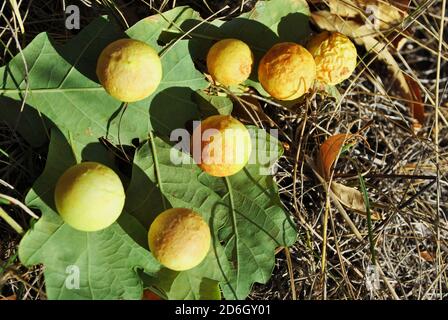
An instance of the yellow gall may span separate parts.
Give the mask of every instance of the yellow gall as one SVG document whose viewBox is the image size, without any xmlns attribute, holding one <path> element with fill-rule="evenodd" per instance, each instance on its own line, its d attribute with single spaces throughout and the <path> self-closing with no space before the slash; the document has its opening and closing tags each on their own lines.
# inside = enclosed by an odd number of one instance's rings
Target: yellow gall
<svg viewBox="0 0 448 320">
<path fill-rule="evenodd" d="M 156 51 L 151 47 L 145 43 L 137 40 L 129 39 L 120 39 L 109 44 L 101 53 L 97 62 L 96 73 L 101 84 L 110 95 L 119 100 L 125 102 L 132 102 L 141 100 L 152 94 L 157 88 L 162 78 L 162 65 L 159 57 Z"/>
<path fill-rule="evenodd" d="M 192 143 L 193 157 L 195 161 L 202 170 L 213 176 L 221 177 L 230 176 L 235 174 L 244 168 L 248 161 L 252 150 L 251 139 L 250 134 L 246 127 L 239 121 L 231 116 L 221 115 L 215 115 L 207 118 L 194 130 Z"/>
<path fill-rule="evenodd" d="M 110 168 L 99 163 L 93 162 L 84 162 L 68 168 L 59 179 L 56 185 L 54 197 L 56 208 L 64 222 L 76 229 L 82 231 L 96 231 L 104 229 L 114 223 L 120 215 L 124 206 L 125 200 L 125 192 L 119 176 Z"/>
<path fill-rule="evenodd" d="M 248 45 L 242 41 L 237 39 L 225 39 L 217 42 L 211 47 L 207 55 L 207 69 L 213 79 L 220 84 L 227 86 L 240 84 L 249 78 L 254 60 L 253 55 Z"/>
<path fill-rule="evenodd" d="M 208 225 L 199 214 L 189 209 L 183 208 L 173 208 L 165 211 L 158 215 L 151 225 L 148 234 L 148 242 L 150 250 L 156 259 L 163 265 L 171 270 L 182 271 L 190 269 L 200 264 L 206 256 L 210 248 L 211 242 L 211 233 Z"/>
</svg>

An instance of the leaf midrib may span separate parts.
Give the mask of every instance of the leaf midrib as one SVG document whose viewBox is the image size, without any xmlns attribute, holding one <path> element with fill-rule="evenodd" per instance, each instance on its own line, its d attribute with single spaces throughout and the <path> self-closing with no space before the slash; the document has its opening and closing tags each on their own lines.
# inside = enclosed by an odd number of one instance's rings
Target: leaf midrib
<svg viewBox="0 0 448 320">
<path fill-rule="evenodd" d="M 36 93 L 40 94 L 40 93 L 63 92 L 67 92 L 90 91 L 104 91 L 103 87 L 99 85 L 100 86 L 94 87 L 85 87 L 63 88 L 58 87 L 50 88 L 42 88 L 28 89 L 28 93 Z M 162 81 L 160 84 L 161 89 L 166 88 L 173 86 L 171 84 L 191 83 L 193 81 L 198 81 L 203 79 L 201 78 L 194 79 L 190 79 L 181 81 Z M 0 89 L 0 95 L 5 94 L 23 93 L 26 89 Z M 156 91 L 161 93 L 161 90 Z"/>
<path fill-rule="evenodd" d="M 156 178 L 157 182 L 156 186 L 157 185 L 160 191 L 161 198 L 164 210 L 168 209 L 167 208 L 166 202 L 164 197 L 165 191 L 164 193 L 163 185 L 160 174 L 160 170 L 159 165 L 157 153 L 156 146 L 154 142 L 154 135 L 152 131 L 150 131 L 149 134 L 150 137 L 149 142 L 150 142 L 154 166 L 154 171 Z"/>
<path fill-rule="evenodd" d="M 236 292 L 238 292 L 238 288 L 240 281 L 240 273 L 239 252 L 238 247 L 239 237 L 237 225 L 236 211 L 234 203 L 233 194 L 233 189 L 231 185 L 228 177 L 224 177 L 225 182 L 229 197 L 229 203 L 232 223 L 232 227 L 234 232 L 235 241 L 235 245 L 236 269 L 236 273 L 237 279 L 236 283 L 237 285 Z"/>
</svg>

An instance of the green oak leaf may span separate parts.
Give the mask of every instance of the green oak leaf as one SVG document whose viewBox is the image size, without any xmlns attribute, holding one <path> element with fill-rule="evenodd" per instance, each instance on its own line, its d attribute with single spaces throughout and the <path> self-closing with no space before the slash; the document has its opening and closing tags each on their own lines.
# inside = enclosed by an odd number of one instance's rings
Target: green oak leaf
<svg viewBox="0 0 448 320">
<path fill-rule="evenodd" d="M 209 224 L 213 238 L 212 249 L 207 258 L 198 266 L 188 271 L 174 272 L 163 269 L 150 284 L 165 292 L 169 299 L 211 299 L 210 294 L 216 292 L 213 287 L 218 281 L 227 299 L 244 299 L 249 293 L 253 282 L 267 283 L 275 263 L 274 252 L 277 247 L 291 245 L 295 240 L 296 232 L 281 207 L 276 186 L 271 175 L 265 169 L 282 154 L 278 141 L 263 130 L 251 128 L 255 132 L 252 154 L 262 154 L 262 164 L 255 159 L 253 164 L 248 164 L 242 172 L 227 178 L 215 178 L 201 171 L 188 154 L 181 152 L 168 143 L 152 135 L 149 142 L 139 149 L 134 159 L 133 173 L 126 205 L 126 211 L 133 215 L 148 229 L 154 218 L 168 207 L 183 207 L 190 208 L 202 215 Z"/>
<path fill-rule="evenodd" d="M 168 35 L 171 33 L 178 34 L 179 32 L 184 33 L 189 30 L 182 30 L 181 25 L 186 21 L 193 19 L 200 19 L 200 14 L 187 6 L 180 6 L 159 14 L 154 15 L 143 19 L 127 30 L 127 34 L 132 38 L 151 44 L 155 47 L 159 47 L 161 51 L 167 43 L 168 44 L 173 39 Z"/>
<path fill-rule="evenodd" d="M 187 155 L 175 149 L 169 144 L 151 134 L 151 139 L 141 147 L 135 155 L 131 182 L 128 189 L 128 194 L 125 207 L 127 212 L 136 217 L 147 230 L 156 216 L 165 210 L 172 207 L 182 207 L 189 208 L 202 215 L 212 228 L 210 230 L 218 230 L 222 224 L 224 212 L 220 212 L 214 208 L 220 197 L 212 192 L 198 180 L 197 176 L 202 174 L 201 170 L 195 165 Z M 218 297 L 216 289 L 219 282 L 225 282 L 227 276 L 231 271 L 223 249 L 217 242 L 217 233 L 212 231 L 213 245 L 208 255 L 202 263 L 196 267 L 187 271 L 177 272 L 164 269 L 150 281 L 145 282 L 161 289 L 169 299 L 210 299 Z M 189 161 L 189 164 L 173 165 L 172 156 L 179 161 Z"/>
<path fill-rule="evenodd" d="M 259 157 L 237 174 L 227 178 L 212 177 L 201 171 L 192 161 L 190 156 L 155 135 L 167 136 L 176 128 L 184 128 L 189 121 L 201 118 L 196 91 L 206 88 L 208 84 L 195 65 L 204 70 L 204 56 L 213 42 L 224 37 L 238 37 L 249 42 L 257 58 L 277 41 L 303 41 L 288 38 L 285 26 L 298 28 L 310 13 L 304 0 L 279 0 L 275 1 L 260 1 L 252 12 L 227 22 L 217 20 L 205 24 L 194 10 L 182 7 L 144 19 L 123 33 L 105 18 L 98 18 L 63 46 L 55 44 L 45 33 L 39 35 L 23 51 L 0 70 L 0 117 L 15 125 L 32 145 L 43 144 L 52 127 L 50 151 L 45 170 L 26 198 L 27 205 L 42 211 L 42 217 L 25 236 L 19 248 L 19 254 L 24 264 L 44 263 L 48 298 L 54 299 L 104 299 L 109 298 L 140 299 L 143 279 L 146 285 L 158 288 L 168 299 L 219 299 L 221 290 L 226 299 L 245 299 L 254 282 L 266 283 L 274 266 L 275 247 L 291 245 L 297 234 L 281 206 L 276 185 L 269 171 L 282 152 L 278 142 L 271 136 L 255 136 L 252 154 L 266 154 L 261 162 Z M 102 231 L 88 234 L 76 231 L 65 225 L 55 212 L 52 197 L 55 181 L 67 167 L 84 159 L 114 165 L 96 141 L 103 136 L 114 144 L 130 144 L 134 138 L 145 139 L 151 137 L 136 153 L 124 212 L 117 223 Z M 126 108 L 106 93 L 98 83 L 94 72 L 97 56 L 110 41 L 127 36 L 144 41 L 159 50 L 165 74 L 156 93 L 140 102 L 128 104 Z M 210 225 L 213 241 L 209 254 L 201 264 L 189 271 L 175 272 L 161 267 L 148 251 L 146 234 L 152 219 L 169 207 L 186 207 L 198 211 Z M 228 98 L 220 99 L 214 97 L 205 100 L 220 113 L 231 112 Z M 80 289 L 72 291 L 67 271 L 74 265 L 80 269 Z M 253 74 L 246 84 L 262 88 L 256 83 L 256 66 Z M 289 34 L 300 37 L 309 30 L 300 28 Z M 276 146 L 266 153 L 266 145 Z M 146 274 L 140 278 L 139 268 Z"/>
<path fill-rule="evenodd" d="M 94 232 L 84 232 L 78 231 L 65 224 L 54 209 L 53 198 L 53 190 L 58 178 L 67 168 L 76 162 L 71 148 L 60 131 L 52 130 L 49 151 L 45 170 L 35 183 L 26 198 L 26 204 L 30 207 L 42 211 L 42 216 L 25 235 L 19 246 L 19 257 L 22 263 L 28 266 L 39 263 L 43 263 L 45 267 L 44 271 L 47 299 L 141 299 L 143 291 L 143 286 L 136 269 L 142 269 L 149 274 L 156 274 L 160 269 L 160 265 L 154 258 L 149 251 L 139 245 L 116 223 L 102 231 Z M 126 214 L 122 213 L 120 220 L 127 220 Z"/>
<path fill-rule="evenodd" d="M 278 37 L 278 41 L 283 42 L 293 42 L 304 43 L 310 33 L 309 22 L 310 10 L 307 1 L 303 0 L 277 0 L 273 1 L 258 1 L 255 7 L 250 11 L 240 16 L 240 18 L 244 18 L 258 22 L 266 26 L 274 32 Z M 261 35 L 258 36 L 260 42 L 264 40 Z"/>
<path fill-rule="evenodd" d="M 231 99 L 226 96 L 222 96 L 210 95 L 198 89 L 193 96 L 193 100 L 197 103 L 200 113 L 203 118 L 214 115 L 230 115 L 233 109 L 233 103 Z"/>
<path fill-rule="evenodd" d="M 249 164 L 241 171 L 234 175 L 219 179 L 221 183 L 207 184 L 222 197 L 219 206 L 224 207 L 229 217 L 219 232 L 219 241 L 224 244 L 227 256 L 235 268 L 236 277 L 231 279 L 230 283 L 222 285 L 224 296 L 228 299 L 236 298 L 240 299 L 245 298 L 249 293 L 253 282 L 266 283 L 270 277 L 275 263 L 274 251 L 278 247 L 292 245 L 296 239 L 296 233 L 293 222 L 289 219 L 282 208 L 276 184 L 271 173 L 273 165 L 283 153 L 283 149 L 277 139 L 263 130 L 255 127 L 249 127 L 253 147 Z"/>
<path fill-rule="evenodd" d="M 42 121 L 26 121 L 34 109 L 43 117 L 46 127 L 57 127 L 72 144 L 77 160 L 81 159 L 81 152 L 85 145 L 97 141 L 99 137 L 105 137 L 113 143 L 131 144 L 133 138 L 146 139 L 148 130 L 154 130 L 166 133 L 175 128 L 184 126 L 187 121 L 198 118 L 199 114 L 196 105 L 191 101 L 191 96 L 194 91 L 208 86 L 204 76 L 196 70 L 188 50 L 188 41 L 179 41 L 171 46 L 161 57 L 163 70 L 163 78 L 156 92 L 144 100 L 128 104 L 125 111 L 121 102 L 109 96 L 99 84 L 95 74 L 96 60 L 103 48 L 116 39 L 126 37 L 125 33 L 118 31 L 114 24 L 103 18 L 98 18 L 81 31 L 78 35 L 62 46 L 55 44 L 46 33 L 41 33 L 18 55 L 0 69 L 0 116 L 11 121 L 19 121 L 19 129 L 29 141 L 37 141 L 32 132 L 41 132 Z M 137 23 L 128 33 L 136 37 L 145 31 L 142 22 Z M 10 101 L 20 101 L 25 98 L 24 112 L 20 112 L 22 107 Z M 159 46 L 149 39 L 149 44 L 161 50 Z M 30 130 L 29 125 L 37 129 Z M 24 76 L 28 70 L 28 78 Z"/>
<path fill-rule="evenodd" d="M 281 42 L 293 42 L 304 44 L 310 34 L 309 22 L 310 10 L 306 0 L 277 0 L 273 1 L 258 1 L 252 10 L 228 21 L 216 19 L 210 22 L 205 21 L 185 7 L 179 7 L 164 13 L 170 17 L 179 17 L 174 24 L 168 25 L 157 30 L 163 29 L 159 39 L 170 39 L 189 38 L 189 50 L 196 63 L 202 70 L 206 71 L 205 61 L 207 53 L 214 42 L 226 38 L 237 38 L 247 43 L 254 53 L 255 61 L 251 75 L 245 84 L 254 88 L 261 94 L 268 97 L 269 95 L 262 87 L 258 81 L 257 71 L 259 59 L 275 44 Z M 154 25 L 150 30 L 158 28 Z"/>
</svg>

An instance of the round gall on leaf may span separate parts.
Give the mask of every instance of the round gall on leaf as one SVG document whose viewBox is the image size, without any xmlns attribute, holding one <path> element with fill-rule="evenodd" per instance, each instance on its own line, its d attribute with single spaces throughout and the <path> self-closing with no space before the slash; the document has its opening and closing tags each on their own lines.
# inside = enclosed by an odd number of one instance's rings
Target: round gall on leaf
<svg viewBox="0 0 448 320">
<path fill-rule="evenodd" d="M 114 223 L 120 215 L 124 206 L 125 200 L 125 194 L 123 186 L 119 177 L 113 170 L 101 164 L 93 162 L 85 162 L 69 167 L 59 179 L 56 185 L 54 198 L 57 211 L 65 223 L 78 230 L 83 231 L 96 231 L 104 229 Z"/>
<path fill-rule="evenodd" d="M 215 115 L 207 118 L 200 123 L 202 124 L 194 130 L 193 135 L 192 147 L 194 160 L 202 170 L 213 176 L 221 177 L 230 176 L 242 170 L 248 161 L 252 150 L 251 139 L 249 132 L 245 126 L 239 121 L 231 116 L 221 115 Z"/>
<path fill-rule="evenodd" d="M 207 55 L 207 69 L 213 79 L 221 84 L 226 86 L 237 85 L 248 79 L 251 73 L 254 58 L 249 46 L 242 41 L 235 39 L 225 39 L 217 42 L 211 47 Z"/>
<path fill-rule="evenodd" d="M 173 208 L 165 211 L 158 215 L 151 225 L 148 234 L 148 242 L 151 252 L 160 263 L 171 270 L 180 271 L 188 270 L 200 264 L 206 256 L 210 248 L 211 242 L 211 233 L 208 225 L 200 215 L 190 209 L 182 208 Z"/>
<path fill-rule="evenodd" d="M 152 94 L 157 88 L 162 78 L 162 65 L 159 56 L 155 50 L 145 43 L 137 40 L 129 39 L 120 39 L 109 44 L 101 53 L 97 62 L 96 73 L 101 84 L 110 95 L 119 100 L 125 102 L 132 102 L 141 100 Z"/>
<path fill-rule="evenodd" d="M 297 44 L 290 42 L 275 44 L 263 57 L 260 62 L 258 70 L 258 77 L 259 81 L 265 90 L 273 97 L 279 100 L 293 100 L 298 98 L 307 92 L 312 86 L 316 76 L 316 66 L 312 55 L 303 47 Z"/>
<path fill-rule="evenodd" d="M 356 67 L 357 59 L 357 53 L 356 48 L 349 38 L 338 32 L 329 32 L 325 31 L 312 37 L 308 44 L 307 48 L 313 56 L 315 60 L 317 69 L 317 80 L 324 84 L 335 85 L 340 83 L 350 77 Z"/>
</svg>

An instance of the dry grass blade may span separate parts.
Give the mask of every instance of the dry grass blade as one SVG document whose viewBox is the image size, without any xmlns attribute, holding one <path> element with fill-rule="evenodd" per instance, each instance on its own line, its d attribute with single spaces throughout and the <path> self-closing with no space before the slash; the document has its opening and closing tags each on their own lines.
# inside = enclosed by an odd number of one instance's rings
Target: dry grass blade
<svg viewBox="0 0 448 320">
<path fill-rule="evenodd" d="M 439 85 L 441 70 L 441 57 L 443 38 L 445 26 L 445 22 L 446 0 L 442 0 L 442 6 L 441 17 L 439 29 L 437 63 L 435 97 L 435 132 L 434 139 L 436 159 L 436 170 L 437 176 L 436 185 L 437 189 L 436 200 L 436 222 L 437 246 L 436 250 L 437 260 L 437 269 L 439 272 L 438 277 L 439 290 L 441 294 L 443 291 L 443 281 L 441 276 L 444 271 L 448 267 L 448 263 L 442 259 L 441 246 L 440 247 L 441 239 L 440 222 L 442 213 L 441 210 L 441 173 L 439 168 L 440 156 L 440 149 L 439 136 L 440 132 L 439 121 L 439 112 L 440 106 L 439 99 Z M 439 298 L 442 299 L 442 293 Z M 446 215 L 444 215 L 446 220 Z"/>
<path fill-rule="evenodd" d="M 287 262 L 289 277 L 290 275 L 290 283 L 292 300 L 297 300 L 297 296 L 295 282 L 293 269 L 291 257 L 289 250 L 290 249 L 285 247 L 284 250 Z"/>
<path fill-rule="evenodd" d="M 19 8 L 18 4 L 16 0 L 9 0 L 11 7 L 14 13 L 14 17 L 15 19 L 19 25 L 21 33 L 24 34 L 25 32 L 24 24 Z"/>
<path fill-rule="evenodd" d="M 23 235 L 24 233 L 24 231 L 22 227 L 12 218 L 0 207 L 0 218 L 1 218 L 13 228 L 19 235 Z"/>
<path fill-rule="evenodd" d="M 19 206 L 22 209 L 28 214 L 35 219 L 39 219 L 39 216 L 38 216 L 33 212 L 24 204 L 18 200 L 10 196 L 3 194 L 0 193 L 0 198 L 10 202 L 11 204 Z"/>
</svg>

